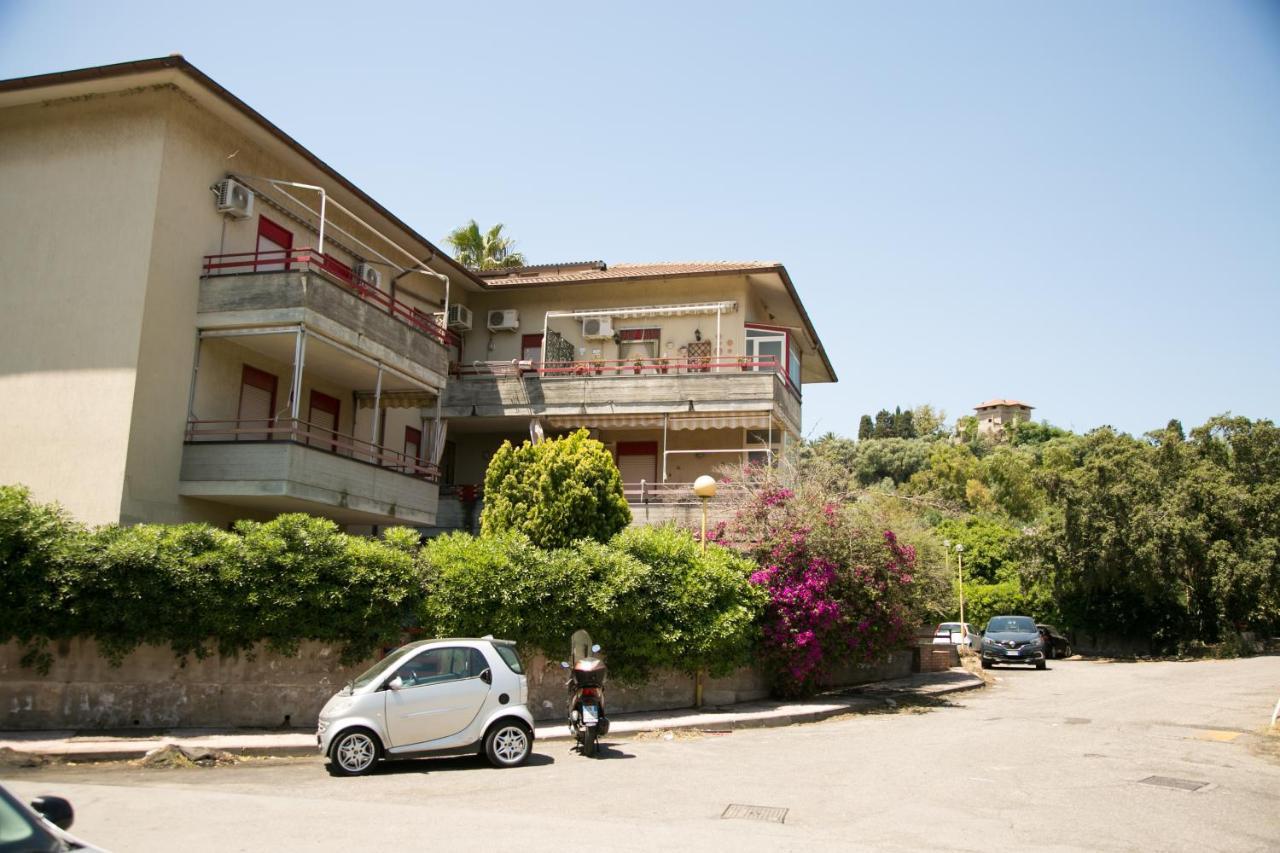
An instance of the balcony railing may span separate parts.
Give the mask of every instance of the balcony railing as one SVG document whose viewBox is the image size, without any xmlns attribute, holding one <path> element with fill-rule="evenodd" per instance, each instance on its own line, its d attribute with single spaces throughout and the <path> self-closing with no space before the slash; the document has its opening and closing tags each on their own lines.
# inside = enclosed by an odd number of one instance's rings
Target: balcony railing
<svg viewBox="0 0 1280 853">
<path fill-rule="evenodd" d="M 452 373 L 462 378 L 476 377 L 536 375 L 541 378 L 574 377 L 616 377 L 743 373 L 772 373 L 793 393 L 799 396 L 801 390 L 792 384 L 790 377 L 774 358 L 722 357 L 618 359 L 608 360 L 549 361 L 545 362 L 522 360 L 494 362 L 480 362 L 453 365 Z"/>
<path fill-rule="evenodd" d="M 391 449 L 298 419 L 278 418 L 269 420 L 238 419 L 234 420 L 192 420 L 188 422 L 185 439 L 187 443 L 225 443 L 255 441 L 276 441 L 300 444 L 320 451 L 350 458 L 435 483 L 439 481 L 439 467 L 402 452 Z"/>
<path fill-rule="evenodd" d="M 204 276 L 220 276 L 275 272 L 305 271 L 318 273 L 349 292 L 446 346 L 456 345 L 457 337 L 436 322 L 434 315 L 422 311 L 357 279 L 348 267 L 327 255 L 308 248 L 221 254 L 204 256 Z"/>
</svg>

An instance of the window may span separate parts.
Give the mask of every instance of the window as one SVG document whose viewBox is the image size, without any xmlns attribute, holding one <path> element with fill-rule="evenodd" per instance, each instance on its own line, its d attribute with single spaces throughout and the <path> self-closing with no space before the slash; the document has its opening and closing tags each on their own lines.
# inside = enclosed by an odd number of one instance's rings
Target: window
<svg viewBox="0 0 1280 853">
<path fill-rule="evenodd" d="M 277 383 L 277 379 L 275 375 L 248 365 L 243 365 L 237 422 L 238 429 L 246 431 L 237 433 L 237 440 L 267 440 L 271 438 L 270 428 L 274 425 L 274 417 Z"/>
<path fill-rule="evenodd" d="M 267 218 L 259 215 L 256 250 L 258 254 L 254 267 L 255 271 L 280 271 L 289 269 L 289 262 L 293 241 L 293 234 L 289 230 Z"/>
<path fill-rule="evenodd" d="M 479 676 L 487 666 L 484 656 L 478 650 L 462 647 L 434 648 L 415 656 L 397 668 L 393 677 L 400 677 L 405 688 L 455 681 Z"/>
<path fill-rule="evenodd" d="M 493 646 L 506 665 L 516 674 L 523 674 L 523 669 L 515 649 L 511 646 L 501 643 L 494 643 Z"/>
</svg>

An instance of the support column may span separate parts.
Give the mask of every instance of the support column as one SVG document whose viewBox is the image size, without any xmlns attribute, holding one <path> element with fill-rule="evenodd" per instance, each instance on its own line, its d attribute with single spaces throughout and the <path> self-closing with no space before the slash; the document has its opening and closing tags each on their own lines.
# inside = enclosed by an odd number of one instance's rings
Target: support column
<svg viewBox="0 0 1280 853">
<path fill-rule="evenodd" d="M 188 418 L 189 422 L 195 420 L 194 403 L 196 392 L 196 386 L 202 350 L 203 336 L 197 331 L 196 338 L 196 344 L 194 356 L 191 383 L 189 391 L 188 412 Z"/>
<path fill-rule="evenodd" d="M 380 465 L 383 461 L 381 457 L 380 443 L 378 439 L 381 416 L 380 398 L 383 372 L 382 363 L 378 362 L 377 366 L 373 412 L 371 427 L 371 437 L 370 441 L 372 461 Z"/>
<path fill-rule="evenodd" d="M 716 314 L 716 327 L 715 368 L 714 372 L 721 372 L 720 358 L 721 354 L 721 318 L 722 312 L 720 307 L 717 307 Z"/>
<path fill-rule="evenodd" d="M 305 352 L 306 336 L 305 329 L 300 326 L 297 333 L 293 371 L 290 393 L 290 416 L 294 423 L 292 430 L 296 430 L 300 409 L 300 401 L 302 386 L 302 379 L 305 362 Z"/>
</svg>

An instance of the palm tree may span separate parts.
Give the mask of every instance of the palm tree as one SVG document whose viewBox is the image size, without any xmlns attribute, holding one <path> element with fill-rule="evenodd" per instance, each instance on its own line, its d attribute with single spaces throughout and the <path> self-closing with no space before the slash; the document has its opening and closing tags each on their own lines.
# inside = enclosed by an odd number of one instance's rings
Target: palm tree
<svg viewBox="0 0 1280 853">
<path fill-rule="evenodd" d="M 456 259 L 467 267 L 483 270 L 520 267 L 526 264 L 523 254 L 514 250 L 515 241 L 502 235 L 503 223 L 496 224 L 486 232 L 482 232 L 476 221 L 472 218 L 466 225 L 458 227 L 446 237 L 447 242 L 453 247 Z"/>
</svg>

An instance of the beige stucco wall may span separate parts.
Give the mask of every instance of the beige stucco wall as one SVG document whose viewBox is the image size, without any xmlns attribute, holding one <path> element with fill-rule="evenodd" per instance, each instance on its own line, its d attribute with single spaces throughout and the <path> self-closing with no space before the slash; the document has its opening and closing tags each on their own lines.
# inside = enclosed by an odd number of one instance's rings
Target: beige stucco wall
<svg viewBox="0 0 1280 853">
<path fill-rule="evenodd" d="M 0 397 L 5 403 L 5 417 L 0 419 L 0 482 L 29 484 L 38 499 L 59 501 L 78 518 L 92 523 L 115 522 L 120 514 L 133 412 L 133 399 L 163 152 L 165 120 L 152 109 L 154 99 L 144 94 L 0 110 L 0 363 Z"/>
</svg>

